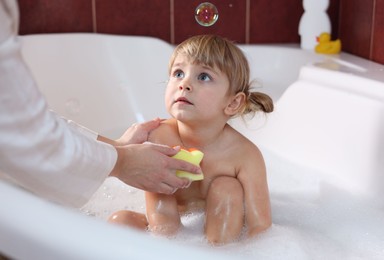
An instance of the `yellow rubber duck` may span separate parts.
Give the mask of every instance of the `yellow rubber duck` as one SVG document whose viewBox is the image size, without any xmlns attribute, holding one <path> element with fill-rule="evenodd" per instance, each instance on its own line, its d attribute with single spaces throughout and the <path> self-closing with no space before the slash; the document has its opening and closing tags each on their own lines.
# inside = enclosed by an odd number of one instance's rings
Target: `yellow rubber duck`
<svg viewBox="0 0 384 260">
<path fill-rule="evenodd" d="M 315 52 L 325 54 L 336 54 L 340 53 L 341 49 L 341 43 L 340 39 L 334 40 L 336 41 L 331 41 L 331 35 L 328 33 L 321 33 L 319 37 L 317 37 L 318 44 L 315 47 Z"/>
</svg>

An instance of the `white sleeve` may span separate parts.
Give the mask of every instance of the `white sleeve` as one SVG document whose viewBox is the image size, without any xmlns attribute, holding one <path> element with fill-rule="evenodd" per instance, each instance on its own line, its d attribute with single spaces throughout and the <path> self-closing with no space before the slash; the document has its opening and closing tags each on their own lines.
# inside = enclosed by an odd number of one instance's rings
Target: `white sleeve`
<svg viewBox="0 0 384 260">
<path fill-rule="evenodd" d="M 5 34 L 5 24 L 3 14 L 11 11 L 0 3 L 0 30 L 0 175 L 5 175 L 13 180 L 22 187 L 48 199 L 69 206 L 80 206 L 88 200 L 109 174 L 115 165 L 117 158 L 117 153 L 114 147 L 96 140 L 95 135 L 83 133 L 76 128 L 69 125 L 55 114 L 49 111 L 47 103 L 38 89 L 28 69 L 22 59 L 20 53 L 20 46 L 15 35 L 1 39 Z"/>
</svg>

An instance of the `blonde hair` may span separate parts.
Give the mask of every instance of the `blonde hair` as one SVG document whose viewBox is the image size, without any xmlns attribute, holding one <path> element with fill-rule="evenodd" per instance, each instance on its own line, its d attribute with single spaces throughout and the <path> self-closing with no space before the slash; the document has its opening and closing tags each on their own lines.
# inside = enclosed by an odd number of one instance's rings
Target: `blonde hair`
<svg viewBox="0 0 384 260">
<path fill-rule="evenodd" d="M 260 92 L 251 92 L 250 71 L 248 62 L 242 51 L 232 42 L 219 36 L 213 35 L 198 35 L 187 39 L 176 47 L 171 57 L 169 65 L 169 69 L 170 71 L 178 54 L 183 54 L 188 56 L 193 63 L 202 64 L 209 66 L 213 68 L 216 67 L 221 71 L 227 75 L 230 83 L 230 94 L 236 94 L 242 92 L 246 95 L 246 101 L 241 110 L 236 114 L 242 116 L 251 113 L 255 114 L 256 112 L 261 111 L 268 113 L 273 111 L 273 100 L 267 95 Z"/>
</svg>

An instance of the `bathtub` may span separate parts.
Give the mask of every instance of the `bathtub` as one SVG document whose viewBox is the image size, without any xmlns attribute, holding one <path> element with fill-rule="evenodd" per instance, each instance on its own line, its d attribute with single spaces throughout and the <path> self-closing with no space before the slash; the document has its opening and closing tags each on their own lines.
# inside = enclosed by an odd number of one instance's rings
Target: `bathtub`
<svg viewBox="0 0 384 260">
<path fill-rule="evenodd" d="M 276 110 L 268 116 L 258 116 L 245 122 L 239 119 L 230 120 L 232 125 L 260 147 L 267 165 L 273 217 L 273 227 L 255 238 L 217 248 L 209 247 L 202 237 L 203 215 L 199 214 L 185 216 L 183 220 L 184 228 L 176 238 L 167 239 L 108 224 L 104 221 L 112 212 L 123 208 L 144 212 L 143 192 L 127 186 L 113 178 L 108 178 L 89 202 L 80 209 L 69 209 L 53 204 L 5 182 L 0 182 L 0 253 L 19 259 L 149 259 L 157 257 L 161 259 L 209 259 L 338 259 L 384 259 L 384 253 L 384 124 L 384 66 L 345 53 L 329 56 L 301 50 L 295 45 L 241 45 L 250 62 L 252 78 L 256 80 L 255 88 L 271 95 L 275 102 Z M 22 36 L 24 57 L 52 109 L 65 117 L 76 121 L 110 138 L 116 138 L 132 123 L 159 117 L 168 117 L 163 104 L 163 98 L 167 77 L 167 63 L 174 47 L 155 38 L 88 34 Z"/>
</svg>

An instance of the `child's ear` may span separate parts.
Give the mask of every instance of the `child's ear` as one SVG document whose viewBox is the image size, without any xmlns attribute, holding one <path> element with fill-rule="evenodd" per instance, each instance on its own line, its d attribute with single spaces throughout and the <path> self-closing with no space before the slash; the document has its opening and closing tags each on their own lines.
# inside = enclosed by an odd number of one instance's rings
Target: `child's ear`
<svg viewBox="0 0 384 260">
<path fill-rule="evenodd" d="M 246 97 L 244 93 L 242 92 L 240 92 L 238 93 L 230 99 L 230 102 L 225 109 L 224 113 L 230 116 L 236 115 L 239 111 L 239 110 L 243 108 L 245 101 Z"/>
</svg>

